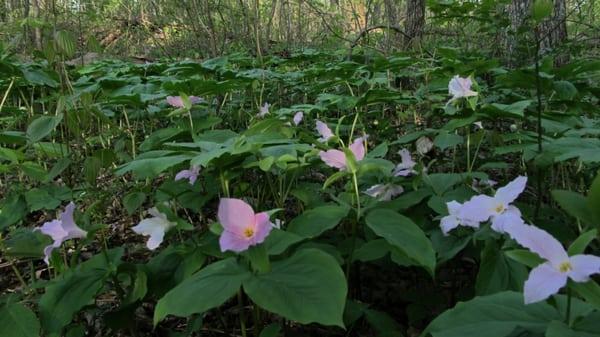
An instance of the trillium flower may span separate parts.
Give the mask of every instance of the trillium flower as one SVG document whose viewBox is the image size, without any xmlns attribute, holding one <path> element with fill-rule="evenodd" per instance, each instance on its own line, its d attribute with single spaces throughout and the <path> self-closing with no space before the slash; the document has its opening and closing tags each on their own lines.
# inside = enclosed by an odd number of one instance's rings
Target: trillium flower
<svg viewBox="0 0 600 337">
<path fill-rule="evenodd" d="M 183 179 L 188 179 L 190 184 L 191 185 L 195 185 L 194 184 L 197 179 L 199 175 L 200 169 L 200 167 L 195 165 L 190 168 L 191 169 L 185 170 L 183 170 L 177 173 L 175 177 L 175 181 L 177 181 Z"/>
<path fill-rule="evenodd" d="M 270 104 L 267 102 L 266 101 L 263 105 L 263 106 L 260 107 L 259 112 L 257 115 L 258 118 L 264 118 L 269 112 Z"/>
<path fill-rule="evenodd" d="M 138 225 L 131 228 L 135 233 L 149 237 L 146 245 L 148 249 L 153 250 L 157 248 L 163 241 L 166 232 L 171 228 L 176 226 L 176 223 L 168 220 L 166 215 L 162 213 L 156 208 L 152 208 L 147 211 L 153 217 L 142 220 Z"/>
<path fill-rule="evenodd" d="M 60 247 L 64 241 L 76 238 L 86 238 L 87 232 L 79 228 L 74 221 L 73 215 L 75 208 L 75 204 L 71 201 L 65 208 L 64 212 L 60 213 L 57 219 L 45 223 L 40 227 L 33 230 L 35 231 L 39 231 L 51 237 L 54 242 L 44 248 L 44 260 L 46 264 L 48 264 L 53 250 Z"/>
<path fill-rule="evenodd" d="M 246 250 L 250 247 L 261 243 L 265 240 L 275 225 L 271 222 L 267 213 L 263 212 L 255 214 L 251 206 L 242 200 L 231 198 L 221 198 L 218 210 L 218 218 L 224 230 L 220 237 L 219 242 L 222 253 L 229 250 L 239 253 Z"/>
<path fill-rule="evenodd" d="M 415 173 L 414 166 L 416 166 L 416 162 L 412 158 L 409 151 L 406 149 L 401 149 L 398 153 L 401 157 L 401 163 L 398 164 L 394 170 L 393 173 L 394 176 L 408 176 Z"/>
<path fill-rule="evenodd" d="M 173 107 L 179 108 L 183 108 L 184 106 L 183 100 L 181 96 L 167 96 L 166 100 L 168 104 L 172 106 Z M 195 96 L 188 96 L 189 99 L 192 104 L 197 104 L 203 101 L 203 99 L 199 97 Z"/>
<path fill-rule="evenodd" d="M 446 203 L 449 215 L 442 218 L 440 224 L 441 229 L 444 235 L 448 235 L 451 230 L 459 226 L 465 226 L 475 228 L 479 228 L 479 222 L 478 222 L 464 218 L 463 209 L 463 205 L 456 201 L 452 201 L 447 203 Z"/>
<path fill-rule="evenodd" d="M 340 170 L 345 170 L 347 167 L 346 156 L 344 152 L 340 150 L 334 150 L 322 151 L 319 154 L 322 161 L 327 165 L 331 167 L 337 168 Z M 364 138 L 359 136 L 349 147 L 350 151 L 354 154 L 356 161 L 361 161 L 365 157 Z"/>
<path fill-rule="evenodd" d="M 474 125 L 479 129 L 484 129 L 482 122 L 483 121 L 477 121 L 479 122 L 474 122 L 473 125 Z"/>
<path fill-rule="evenodd" d="M 479 94 L 476 92 L 471 90 L 472 82 L 471 77 L 462 78 L 457 75 L 455 75 L 450 81 L 448 86 L 449 94 L 453 96 L 450 101 L 451 102 L 463 97 L 469 97 L 476 96 Z"/>
<path fill-rule="evenodd" d="M 303 119 L 303 113 L 302 111 L 298 111 L 293 117 L 293 122 L 296 126 L 300 124 Z"/>
<path fill-rule="evenodd" d="M 524 191 L 528 177 L 523 176 L 519 176 L 505 186 L 498 189 L 493 197 L 485 195 L 479 195 L 474 197 L 463 205 L 462 211 L 466 219 L 478 222 L 484 222 L 491 218 L 492 224 L 492 229 L 500 233 L 504 233 L 509 226 L 522 224 L 523 222 L 519 209 L 510 204 Z"/>
<path fill-rule="evenodd" d="M 316 122 L 316 129 L 320 136 L 322 136 L 317 140 L 320 142 L 327 142 L 330 138 L 334 137 L 334 135 L 330 128 L 325 123 L 318 120 Z"/>
<path fill-rule="evenodd" d="M 364 192 L 366 194 L 381 201 L 389 201 L 404 192 L 404 188 L 400 185 L 388 184 L 378 184 L 371 187 Z"/>
<path fill-rule="evenodd" d="M 513 226 L 507 229 L 507 233 L 522 246 L 527 248 L 547 261 L 532 269 L 524 285 L 524 298 L 526 304 L 532 303 L 544 300 L 550 296 L 557 293 L 560 289 L 566 285 L 568 278 L 576 282 L 586 282 L 590 280 L 590 276 L 594 274 L 600 273 L 600 257 L 591 255 L 578 254 L 580 255 L 569 256 L 559 241 L 546 231 L 531 225 L 521 224 L 523 225 Z"/>
</svg>

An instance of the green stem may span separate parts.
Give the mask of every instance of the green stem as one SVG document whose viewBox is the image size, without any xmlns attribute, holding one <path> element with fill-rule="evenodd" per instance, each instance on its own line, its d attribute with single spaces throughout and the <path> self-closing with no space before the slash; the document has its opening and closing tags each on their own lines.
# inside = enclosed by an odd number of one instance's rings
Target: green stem
<svg viewBox="0 0 600 337">
<path fill-rule="evenodd" d="M 571 288 L 569 287 L 567 287 L 567 304 L 566 313 L 565 322 L 569 327 L 570 325 L 571 307 L 572 297 Z"/>
<path fill-rule="evenodd" d="M 357 230 L 357 226 L 361 216 L 361 212 L 360 195 L 358 186 L 357 177 L 355 172 L 353 172 L 353 183 L 354 187 L 355 195 L 357 202 L 356 219 L 352 222 L 352 226 L 351 239 L 352 240 L 351 247 L 346 266 L 346 278 L 348 281 L 350 274 L 350 269 L 352 264 L 356 243 Z"/>
<path fill-rule="evenodd" d="M 239 290 L 237 295 L 238 301 L 239 314 L 240 322 L 240 326 L 242 337 L 247 337 L 245 317 L 243 309 L 243 299 L 241 290 Z"/>
</svg>

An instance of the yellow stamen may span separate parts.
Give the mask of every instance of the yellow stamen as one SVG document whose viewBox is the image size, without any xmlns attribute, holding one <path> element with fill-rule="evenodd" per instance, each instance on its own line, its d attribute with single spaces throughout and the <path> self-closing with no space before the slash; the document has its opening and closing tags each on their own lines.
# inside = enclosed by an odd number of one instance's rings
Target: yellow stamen
<svg viewBox="0 0 600 337">
<path fill-rule="evenodd" d="M 244 236 L 248 238 L 251 238 L 254 234 L 254 229 L 250 227 L 249 227 L 244 230 Z"/>
<path fill-rule="evenodd" d="M 565 273 L 571 270 L 572 268 L 572 267 L 569 261 L 568 261 L 561 263 L 559 266 L 559 271 L 563 273 Z"/>
<path fill-rule="evenodd" d="M 502 204 L 500 204 L 496 206 L 495 211 L 498 213 L 502 213 L 504 210 L 504 205 Z"/>
</svg>

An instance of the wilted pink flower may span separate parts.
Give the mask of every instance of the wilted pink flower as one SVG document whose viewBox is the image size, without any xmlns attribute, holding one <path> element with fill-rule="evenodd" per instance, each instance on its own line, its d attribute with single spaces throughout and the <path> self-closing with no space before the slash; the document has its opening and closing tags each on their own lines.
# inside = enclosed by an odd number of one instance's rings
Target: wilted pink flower
<svg viewBox="0 0 600 337">
<path fill-rule="evenodd" d="M 446 203 L 449 215 L 442 218 L 440 224 L 441 229 L 444 235 L 448 235 L 451 230 L 459 226 L 465 226 L 475 228 L 479 228 L 479 222 L 473 221 L 465 218 L 462 209 L 463 205 L 456 201 L 452 201 L 447 203 Z"/>
<path fill-rule="evenodd" d="M 527 248 L 547 261 L 532 269 L 524 286 L 524 298 L 526 304 L 532 303 L 544 300 L 550 296 L 557 293 L 562 287 L 566 285 L 568 278 L 576 282 L 586 282 L 590 280 L 590 276 L 594 274 L 600 273 L 600 257 L 591 255 L 579 255 L 569 256 L 559 241 L 554 238 L 551 234 L 537 227 L 530 225 L 522 224 L 507 228 L 507 233 L 522 246 Z"/>
<path fill-rule="evenodd" d="M 181 96 L 167 96 L 166 100 L 168 104 L 172 106 L 173 107 L 179 108 L 183 108 L 184 106 L 183 100 Z M 189 99 L 192 104 L 196 104 L 202 102 L 203 100 L 202 98 L 195 96 L 188 96 Z"/>
<path fill-rule="evenodd" d="M 318 154 L 322 160 L 326 164 L 331 167 L 337 168 L 340 170 L 345 170 L 347 167 L 346 157 L 344 152 L 339 150 L 329 150 L 327 151 L 322 151 Z M 349 147 L 350 151 L 354 154 L 356 161 L 361 161 L 365 157 L 364 138 L 359 136 Z"/>
<path fill-rule="evenodd" d="M 175 181 L 177 181 L 183 179 L 188 179 L 190 184 L 191 185 L 195 185 L 194 184 L 197 179 L 199 175 L 200 169 L 200 168 L 201 167 L 193 165 L 189 170 L 183 170 L 177 173 L 175 177 Z"/>
<path fill-rule="evenodd" d="M 231 198 L 221 198 L 218 210 L 218 219 L 224 229 L 219 240 L 221 251 L 224 252 L 230 250 L 238 253 L 246 250 L 250 247 L 261 243 L 265 240 L 274 226 L 270 221 L 268 214 L 265 212 L 255 214 L 251 206 L 242 200 Z"/>
<path fill-rule="evenodd" d="M 450 101 L 451 102 L 462 97 L 469 97 L 476 96 L 479 94 L 471 90 L 472 82 L 471 77 L 462 78 L 457 75 L 450 80 L 448 88 L 449 90 L 449 94 L 453 96 Z"/>
<path fill-rule="evenodd" d="M 300 124 L 303 119 L 303 113 L 302 111 L 298 111 L 293 117 L 293 122 L 296 126 Z"/>
<path fill-rule="evenodd" d="M 269 112 L 270 104 L 267 102 L 265 102 L 262 107 L 261 106 L 259 112 L 257 115 L 258 118 L 262 118 L 266 116 Z"/>
<path fill-rule="evenodd" d="M 74 221 L 73 215 L 75 208 L 75 204 L 71 202 L 65 207 L 65 211 L 60 213 L 58 219 L 47 222 L 45 222 L 42 226 L 35 229 L 40 231 L 44 234 L 50 236 L 53 240 L 52 244 L 44 248 L 44 260 L 48 265 L 52 251 L 56 248 L 60 247 L 63 242 L 70 239 L 79 238 L 86 238 L 87 232 L 79 228 Z"/>
<path fill-rule="evenodd" d="M 166 215 L 162 213 L 156 208 L 152 208 L 147 211 L 153 217 L 144 219 L 137 225 L 131 228 L 135 233 L 149 237 L 146 245 L 148 249 L 153 250 L 155 249 L 163 242 L 165 234 L 169 229 L 176 226 L 176 223 L 169 221 Z"/>
<path fill-rule="evenodd" d="M 378 184 L 371 187 L 364 192 L 366 194 L 381 201 L 389 201 L 398 195 L 404 192 L 403 187 L 399 185 L 389 184 Z"/>
<path fill-rule="evenodd" d="M 409 151 L 407 149 L 403 149 L 398 152 L 401 157 L 401 163 L 398 164 L 394 170 L 393 173 L 394 176 L 408 176 L 415 173 L 414 167 L 416 163 L 412 158 Z"/>
<path fill-rule="evenodd" d="M 464 214 L 464 218 L 477 222 L 484 222 L 491 218 L 492 224 L 492 229 L 500 233 L 504 233 L 508 226 L 515 225 L 523 223 L 519 209 L 510 204 L 524 191 L 528 177 L 520 176 L 505 186 L 497 190 L 495 196 L 491 197 L 486 195 L 479 195 L 474 197 L 464 204 L 461 210 Z"/>
<path fill-rule="evenodd" d="M 317 141 L 323 142 L 327 142 L 330 138 L 334 137 L 334 135 L 330 128 L 324 123 L 318 120 L 316 122 L 316 127 L 317 131 L 321 137 Z"/>
</svg>

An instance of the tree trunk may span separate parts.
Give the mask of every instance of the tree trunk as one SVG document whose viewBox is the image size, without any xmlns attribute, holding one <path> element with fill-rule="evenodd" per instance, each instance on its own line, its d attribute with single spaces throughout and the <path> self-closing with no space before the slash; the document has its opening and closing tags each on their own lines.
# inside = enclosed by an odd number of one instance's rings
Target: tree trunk
<svg viewBox="0 0 600 337">
<path fill-rule="evenodd" d="M 540 27 L 540 37 L 542 38 L 541 45 L 542 53 L 558 50 L 568 38 L 566 20 L 566 0 L 554 0 L 554 10 L 552 16 L 543 22 Z M 566 64 L 569 60 L 569 53 L 564 51 L 559 51 L 556 56 L 555 61 L 555 66 L 560 66 Z"/>
<path fill-rule="evenodd" d="M 406 0 L 406 17 L 404 27 L 406 35 L 404 39 L 404 48 L 408 49 L 417 45 L 422 37 L 425 24 L 425 0 Z"/>
<path fill-rule="evenodd" d="M 386 13 L 388 26 L 398 26 L 398 11 L 397 9 L 398 5 L 395 0 L 384 0 L 385 11 Z M 394 32 L 388 30 L 386 31 L 387 37 L 387 49 L 389 50 L 399 45 L 400 40 L 399 35 Z"/>
<path fill-rule="evenodd" d="M 508 6 L 507 10 L 510 22 L 510 26 L 506 34 L 505 45 L 507 62 L 509 66 L 515 66 L 517 62 L 517 48 L 520 34 L 519 31 L 526 21 L 529 16 L 532 0 L 512 0 L 512 3 Z"/>
</svg>

